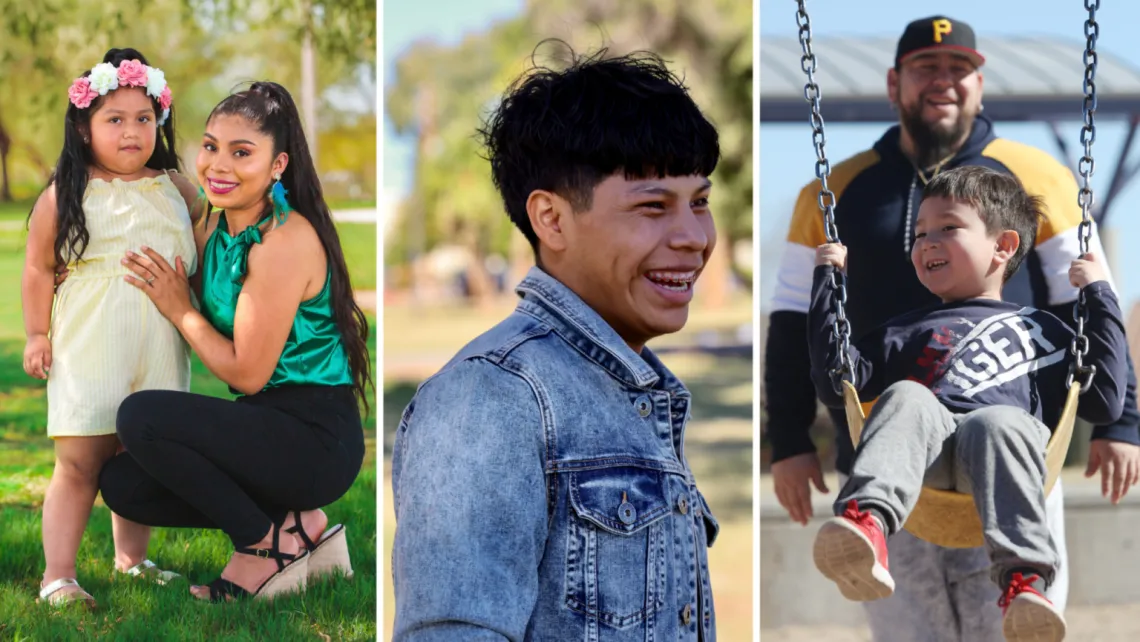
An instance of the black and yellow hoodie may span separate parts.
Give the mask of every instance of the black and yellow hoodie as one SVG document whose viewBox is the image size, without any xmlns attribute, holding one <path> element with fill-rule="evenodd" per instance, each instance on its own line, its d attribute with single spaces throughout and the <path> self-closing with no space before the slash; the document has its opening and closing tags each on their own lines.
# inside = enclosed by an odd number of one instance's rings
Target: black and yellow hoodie
<svg viewBox="0 0 1140 642">
<path fill-rule="evenodd" d="M 910 260 L 913 226 L 925 184 L 899 146 L 900 127 L 894 125 L 873 147 L 834 166 L 827 184 L 836 197 L 835 217 L 839 238 L 848 249 L 848 311 L 854 340 L 900 314 L 940 302 L 920 284 Z M 816 394 L 809 372 L 807 325 L 816 246 L 826 243 L 817 180 L 803 188 L 795 206 L 772 305 L 766 347 L 764 376 L 768 434 L 774 461 L 815 450 L 807 432 L 816 415 Z M 1076 180 L 1066 167 L 1042 150 L 994 136 L 991 120 L 979 115 L 965 145 L 942 169 L 976 164 L 1015 174 L 1030 194 L 1042 197 L 1044 214 L 1034 248 L 1019 271 L 1004 285 L 1003 300 L 1048 311 L 1071 324 L 1077 291 L 1068 281 L 1069 264 L 1079 253 L 1077 227 L 1081 219 Z M 1137 410 L 1134 371 L 1130 360 L 1124 415 L 1115 424 L 1094 427 L 1093 436 L 1140 444 L 1140 414 Z M 837 428 L 838 470 L 848 473 L 852 449 L 842 410 L 831 412 Z M 1095 226 L 1089 250 L 1104 257 Z"/>
</svg>

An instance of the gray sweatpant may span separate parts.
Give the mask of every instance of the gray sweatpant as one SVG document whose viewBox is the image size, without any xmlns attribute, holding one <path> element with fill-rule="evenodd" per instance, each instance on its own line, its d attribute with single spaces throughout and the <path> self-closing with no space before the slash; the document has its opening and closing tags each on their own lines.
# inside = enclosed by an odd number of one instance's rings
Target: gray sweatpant
<svg viewBox="0 0 1140 642">
<path fill-rule="evenodd" d="M 888 598 L 862 603 L 873 642 L 1004 642 L 1001 610 L 997 603 L 1002 591 L 989 579 L 991 563 L 984 547 L 957 549 L 939 547 L 902 530 L 890 537 L 888 544 L 891 574 L 895 582 L 895 592 Z M 1060 610 L 1065 610 L 1068 594 L 1068 572 L 1064 525 L 1064 501 L 1062 484 L 1060 480 L 1046 499 L 1047 522 L 1062 561 L 1053 583 L 1046 591 L 1046 597 Z M 846 483 L 846 475 L 839 474 L 840 486 Z"/>
<path fill-rule="evenodd" d="M 889 534 L 897 533 L 913 509 L 923 485 L 972 494 L 982 523 L 985 547 L 992 565 L 990 579 L 1003 588 L 1010 570 L 1031 569 L 1051 585 L 1061 561 L 1046 521 L 1043 485 L 1045 474 L 1044 454 L 1051 430 L 1023 409 L 1006 406 L 993 406 L 962 414 L 951 413 L 924 385 L 904 380 L 887 388 L 877 401 L 867 421 L 852 466 L 851 475 L 839 493 L 834 510 L 840 515 L 849 500 L 856 499 L 861 509 L 873 508 L 882 514 Z"/>
</svg>

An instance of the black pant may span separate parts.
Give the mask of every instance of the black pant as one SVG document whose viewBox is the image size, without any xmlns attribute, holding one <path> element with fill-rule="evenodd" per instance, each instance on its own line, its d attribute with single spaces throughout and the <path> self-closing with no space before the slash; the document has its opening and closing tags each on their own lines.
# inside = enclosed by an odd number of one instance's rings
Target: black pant
<svg viewBox="0 0 1140 642">
<path fill-rule="evenodd" d="M 121 405 L 117 417 L 117 433 L 127 451 L 109 460 L 100 474 L 100 488 L 106 505 L 121 516 L 141 524 L 164 527 L 218 528 L 227 533 L 235 547 L 247 547 L 261 540 L 274 524 L 280 524 L 289 511 L 322 508 L 346 494 L 361 469 L 364 453 L 364 440 L 359 408 L 349 387 L 291 386 L 266 391 L 234 401 L 175 391 L 140 391 L 129 396 Z"/>
</svg>

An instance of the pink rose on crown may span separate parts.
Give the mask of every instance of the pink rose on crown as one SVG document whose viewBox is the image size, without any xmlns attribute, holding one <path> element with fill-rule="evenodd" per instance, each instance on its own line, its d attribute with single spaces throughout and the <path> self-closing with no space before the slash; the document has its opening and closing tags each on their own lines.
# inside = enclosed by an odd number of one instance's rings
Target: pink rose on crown
<svg viewBox="0 0 1140 642">
<path fill-rule="evenodd" d="M 172 93 L 169 87 L 167 85 L 162 91 L 158 99 L 159 105 L 164 110 L 168 110 L 172 102 Z"/>
<path fill-rule="evenodd" d="M 84 109 L 88 108 L 93 100 L 100 95 L 93 89 L 88 79 L 82 77 L 75 80 L 69 89 L 68 94 L 70 102 L 80 109 Z"/>
<path fill-rule="evenodd" d="M 147 83 L 147 67 L 137 60 L 129 60 L 121 62 L 118 68 L 117 73 L 120 86 L 146 87 Z"/>
</svg>

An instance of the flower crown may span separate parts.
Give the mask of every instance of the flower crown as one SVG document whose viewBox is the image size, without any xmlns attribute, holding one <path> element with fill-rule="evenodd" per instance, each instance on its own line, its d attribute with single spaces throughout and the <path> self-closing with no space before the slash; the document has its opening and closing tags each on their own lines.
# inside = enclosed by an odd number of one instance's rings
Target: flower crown
<svg viewBox="0 0 1140 642">
<path fill-rule="evenodd" d="M 158 126 L 163 126 L 169 117 L 172 100 L 172 93 L 165 80 L 164 71 L 143 64 L 137 60 L 128 60 L 120 63 L 117 68 L 111 63 L 102 63 L 92 68 L 88 76 L 77 78 L 69 88 L 68 95 L 71 103 L 80 109 L 88 108 L 94 99 L 120 87 L 144 87 L 148 95 L 156 99 L 163 111 L 157 122 Z"/>
</svg>

